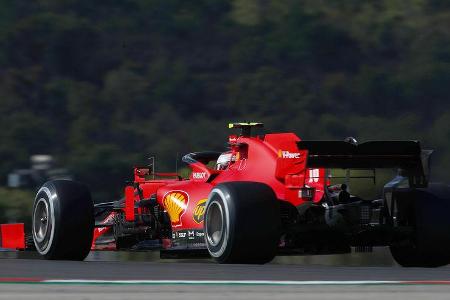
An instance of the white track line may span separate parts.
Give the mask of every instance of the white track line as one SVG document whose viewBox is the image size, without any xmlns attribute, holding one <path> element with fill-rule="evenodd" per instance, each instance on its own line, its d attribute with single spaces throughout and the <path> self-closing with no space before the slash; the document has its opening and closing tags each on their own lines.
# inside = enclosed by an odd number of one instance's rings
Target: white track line
<svg viewBox="0 0 450 300">
<path fill-rule="evenodd" d="M 282 281 L 260 280 L 94 280 L 72 279 L 70 280 L 43 280 L 42 283 L 57 284 L 133 284 L 156 285 L 296 285 L 300 286 L 305 285 L 383 285 L 412 284 L 450 284 L 450 281 L 372 281 L 374 280 L 364 281 Z"/>
</svg>

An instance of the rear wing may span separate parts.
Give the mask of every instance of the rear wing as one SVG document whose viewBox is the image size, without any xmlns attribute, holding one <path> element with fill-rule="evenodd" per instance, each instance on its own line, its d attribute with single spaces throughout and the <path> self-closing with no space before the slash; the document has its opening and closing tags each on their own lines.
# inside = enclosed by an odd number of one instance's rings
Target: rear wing
<svg viewBox="0 0 450 300">
<path fill-rule="evenodd" d="M 355 169 L 394 168 L 400 169 L 402 175 L 409 178 L 411 187 L 426 187 L 428 183 L 429 161 L 431 150 L 422 150 L 419 141 L 371 141 L 358 144 L 344 141 L 301 141 L 297 143 L 299 150 L 308 150 L 307 166 L 311 168 L 332 168 Z"/>
</svg>

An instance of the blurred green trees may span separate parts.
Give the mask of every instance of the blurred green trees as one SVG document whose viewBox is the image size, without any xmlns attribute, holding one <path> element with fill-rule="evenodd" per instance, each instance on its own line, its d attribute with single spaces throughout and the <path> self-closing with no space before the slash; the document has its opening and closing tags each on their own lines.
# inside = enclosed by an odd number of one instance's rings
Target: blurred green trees
<svg viewBox="0 0 450 300">
<path fill-rule="evenodd" d="M 111 200 L 119 196 L 124 181 L 130 178 L 132 164 L 142 164 L 150 154 L 156 154 L 158 170 L 173 170 L 177 153 L 207 149 L 224 150 L 227 132 L 226 123 L 236 120 L 253 120 L 265 122 L 269 130 L 292 130 L 305 138 L 342 138 L 349 135 L 362 139 L 421 139 L 426 147 L 436 148 L 433 173 L 449 181 L 450 155 L 450 100 L 448 89 L 450 78 L 450 2 L 441 0 L 381 1 L 255 0 L 128 0 L 124 1 L 46 0 L 35 1 L 3 0 L 0 5 L 0 181 L 5 182 L 8 172 L 17 167 L 27 167 L 29 155 L 40 153 L 54 154 L 78 179 L 91 185 L 97 200 Z"/>
<path fill-rule="evenodd" d="M 0 221 L 4 222 L 8 222 L 12 223 L 17 222 L 31 221 L 32 210 L 33 200 L 34 195 L 29 191 L 24 191 L 0 188 Z"/>
</svg>

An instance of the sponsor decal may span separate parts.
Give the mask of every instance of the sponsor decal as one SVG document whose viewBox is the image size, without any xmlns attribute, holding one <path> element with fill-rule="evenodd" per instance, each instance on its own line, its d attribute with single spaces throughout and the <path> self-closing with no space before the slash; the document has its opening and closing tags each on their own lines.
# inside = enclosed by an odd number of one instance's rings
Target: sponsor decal
<svg viewBox="0 0 450 300">
<path fill-rule="evenodd" d="M 171 191 L 166 194 L 163 199 L 163 203 L 166 211 L 168 212 L 171 223 L 173 227 L 181 226 L 182 224 L 181 220 L 181 216 L 185 213 L 188 205 L 189 199 L 188 194 L 182 191 Z"/>
<path fill-rule="evenodd" d="M 97 231 L 99 234 L 108 229 L 110 227 L 101 227 L 97 228 Z"/>
<path fill-rule="evenodd" d="M 111 220 L 112 222 L 114 218 L 116 214 L 117 213 L 111 213 L 108 217 L 101 222 L 101 224 L 107 224 L 111 222 Z M 106 230 L 110 228 L 111 227 L 99 227 L 98 226 L 97 231 L 99 234 Z"/>
<path fill-rule="evenodd" d="M 107 224 L 112 221 L 113 221 L 113 220 L 116 215 L 116 213 L 112 213 L 105 219 L 104 220 L 101 224 Z"/>
<path fill-rule="evenodd" d="M 192 175 L 193 179 L 206 179 L 207 175 L 207 173 L 205 172 L 193 172 Z"/>
<path fill-rule="evenodd" d="M 279 150 L 278 153 L 278 157 L 283 158 L 292 158 L 296 159 L 300 158 L 300 153 L 296 152 L 285 151 L 283 150 Z"/>
<path fill-rule="evenodd" d="M 172 233 L 172 237 L 173 239 L 180 238 L 182 239 L 187 238 L 191 239 L 195 237 L 200 238 L 204 238 L 205 233 L 201 230 L 180 230 Z"/>
<path fill-rule="evenodd" d="M 247 159 L 243 158 L 245 159 L 243 159 L 239 161 L 238 170 L 240 171 L 245 169 L 246 167 L 246 163 Z"/>
<path fill-rule="evenodd" d="M 175 246 L 179 245 L 177 246 L 184 245 L 181 243 L 185 243 L 188 242 L 190 246 L 195 244 L 204 246 L 205 238 L 204 240 L 205 235 L 203 231 L 204 230 L 190 229 L 188 230 L 180 230 L 172 232 L 172 242 L 173 240 Z"/>
<path fill-rule="evenodd" d="M 206 203 L 207 199 L 206 198 L 198 201 L 194 209 L 193 214 L 193 220 L 197 223 L 199 224 L 203 222 L 204 218 L 204 215 L 206 207 Z"/>
</svg>

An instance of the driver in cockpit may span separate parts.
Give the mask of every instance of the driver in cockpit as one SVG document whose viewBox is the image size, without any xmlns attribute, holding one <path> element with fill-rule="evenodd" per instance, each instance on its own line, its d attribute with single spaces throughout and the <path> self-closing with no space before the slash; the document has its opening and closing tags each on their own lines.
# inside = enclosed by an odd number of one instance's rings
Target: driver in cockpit
<svg viewBox="0 0 450 300">
<path fill-rule="evenodd" d="M 223 170 L 227 169 L 231 162 L 234 162 L 236 158 L 235 157 L 231 152 L 224 152 L 218 157 L 215 168 L 217 170 Z"/>
</svg>

